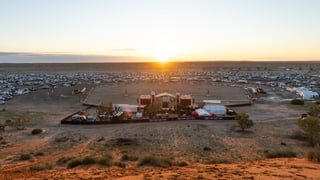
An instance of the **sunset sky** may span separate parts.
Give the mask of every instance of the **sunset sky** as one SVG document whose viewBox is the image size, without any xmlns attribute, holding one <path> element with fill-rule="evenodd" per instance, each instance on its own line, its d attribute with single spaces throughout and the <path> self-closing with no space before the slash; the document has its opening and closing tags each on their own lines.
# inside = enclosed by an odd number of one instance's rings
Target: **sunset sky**
<svg viewBox="0 0 320 180">
<path fill-rule="evenodd" d="M 153 59 L 174 61 L 205 60 L 320 60 L 320 0 L 0 0 L 0 62 L 6 62 L 13 57 L 23 57 L 28 55 L 27 61 L 31 59 L 30 54 L 42 56 L 75 56 L 82 55 L 86 57 L 100 57 L 108 56 L 105 61 L 117 61 L 116 56 L 135 57 L 133 61 L 142 61 L 147 57 Z"/>
</svg>

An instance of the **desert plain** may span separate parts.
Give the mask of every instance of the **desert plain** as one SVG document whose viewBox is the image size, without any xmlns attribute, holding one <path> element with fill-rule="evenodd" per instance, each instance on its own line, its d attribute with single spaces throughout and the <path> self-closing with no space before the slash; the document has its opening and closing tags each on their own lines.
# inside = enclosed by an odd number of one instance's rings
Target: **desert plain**
<svg viewBox="0 0 320 180">
<path fill-rule="evenodd" d="M 234 101 L 247 101 L 247 92 L 243 89 L 251 84 L 232 86 L 228 83 L 201 81 L 182 81 L 176 82 L 141 81 L 137 82 L 101 83 L 98 84 L 84 83 L 69 87 L 59 87 L 53 90 L 41 89 L 23 95 L 17 96 L 0 106 L 0 122 L 15 116 L 22 115 L 31 117 L 20 131 L 8 126 L 1 135 L 0 144 L 0 179 L 320 179 L 320 164 L 308 161 L 305 154 L 313 148 L 304 140 L 296 137 L 300 129 L 296 123 L 301 114 L 308 112 L 311 102 L 301 106 L 293 105 L 289 103 L 288 99 L 293 98 L 292 93 L 281 91 L 278 87 L 262 86 L 268 95 L 258 96 L 253 105 L 233 108 L 236 112 L 246 112 L 254 122 L 254 126 L 242 132 L 235 120 L 193 120 L 151 123 L 139 123 L 95 125 L 68 125 L 59 123 L 63 118 L 86 107 L 83 103 L 97 103 L 106 102 L 136 104 L 136 98 L 141 94 L 146 94 L 151 90 L 174 93 L 178 91 L 187 94 L 192 94 L 197 103 L 205 99 L 218 99 L 225 102 Z M 259 71 L 283 71 L 284 67 L 300 72 L 312 71 L 309 68 L 316 67 L 314 62 L 304 63 L 231 63 L 218 63 L 181 64 L 182 68 L 167 67 L 152 65 L 122 65 L 116 64 L 90 65 L 32 64 L 22 65 L 2 64 L 0 68 L 4 74 L 17 73 L 61 73 L 132 72 L 139 71 L 168 73 L 172 71 L 242 71 L 246 72 Z M 83 164 L 72 168 L 68 167 L 71 161 L 90 157 L 97 160 L 107 158 L 114 164 L 93 163 Z M 163 166 L 157 167 L 146 165 L 139 165 L 144 157 L 155 157 L 166 160 Z M 294 152 L 296 157 L 286 158 L 269 158 L 273 152 Z M 88 89 L 86 94 L 74 95 L 71 91 L 84 88 Z M 32 135 L 32 130 L 37 128 L 42 129 L 42 134 Z M 312 68 L 313 73 L 319 73 L 318 69 Z M 123 95 L 126 90 L 127 96 Z"/>
</svg>

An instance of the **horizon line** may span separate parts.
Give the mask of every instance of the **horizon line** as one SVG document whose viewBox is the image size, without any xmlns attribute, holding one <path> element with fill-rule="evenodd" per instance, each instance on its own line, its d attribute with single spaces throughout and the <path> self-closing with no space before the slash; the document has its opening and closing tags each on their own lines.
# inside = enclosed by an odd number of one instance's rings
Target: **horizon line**
<svg viewBox="0 0 320 180">
<path fill-rule="evenodd" d="M 89 54 L 64 53 L 45 53 L 23 52 L 18 52 L 0 51 L 0 62 L 1 64 L 38 63 L 160 63 L 155 57 L 143 56 L 131 56 L 111 55 Z M 173 57 L 168 59 L 166 63 L 189 62 L 309 62 L 320 61 L 320 59 L 296 59 L 280 57 L 258 58 L 225 59 L 210 57 L 187 58 L 185 57 Z M 5 62 L 1 62 L 4 55 L 11 58 L 14 57 L 18 59 L 12 61 L 14 62 L 10 62 L 10 60 L 6 59 Z M 75 57 L 84 58 L 109 58 L 107 59 L 99 59 L 101 60 L 93 59 L 82 59 L 76 60 Z M 53 59 L 46 60 L 38 58 L 42 58 L 40 57 L 47 58 L 59 58 L 55 60 Z M 34 59 L 28 62 L 25 62 L 25 58 Z M 63 58 L 67 58 L 72 56 L 72 59 L 61 59 Z M 127 60 L 123 61 L 125 58 L 129 58 Z"/>
<path fill-rule="evenodd" d="M 272 62 L 277 63 L 286 62 L 290 63 L 299 62 L 301 63 L 306 62 L 310 63 L 312 62 L 316 63 L 320 63 L 320 60 L 210 60 L 212 61 L 208 60 L 195 61 L 189 60 L 191 61 L 169 61 L 164 63 L 156 61 L 129 61 L 123 62 L 115 61 L 95 62 L 94 61 L 90 62 L 69 62 L 71 61 L 65 62 L 0 62 L 0 64 L 139 64 L 148 63 L 153 64 L 151 63 L 157 64 L 161 64 L 180 63 L 201 63 L 228 62 L 234 62 L 239 63 L 243 62 L 250 63 L 259 63 Z"/>
</svg>

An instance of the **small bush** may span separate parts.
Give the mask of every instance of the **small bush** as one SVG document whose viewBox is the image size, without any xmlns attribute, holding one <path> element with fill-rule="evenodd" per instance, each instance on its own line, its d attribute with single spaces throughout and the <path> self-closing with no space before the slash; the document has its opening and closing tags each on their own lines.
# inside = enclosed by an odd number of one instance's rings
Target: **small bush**
<svg viewBox="0 0 320 180">
<path fill-rule="evenodd" d="M 105 153 L 104 156 L 106 158 L 113 159 L 113 155 L 110 153 Z"/>
<path fill-rule="evenodd" d="M 144 157 L 139 161 L 138 166 L 148 166 L 159 167 L 166 168 L 171 167 L 173 163 L 172 162 L 169 158 L 163 158 L 152 156 L 146 156 Z"/>
<path fill-rule="evenodd" d="M 20 160 L 26 161 L 24 160 L 30 160 L 31 159 L 31 155 L 29 154 L 21 154 L 20 156 Z"/>
<path fill-rule="evenodd" d="M 316 104 L 320 104 L 320 101 L 319 100 L 314 103 Z"/>
<path fill-rule="evenodd" d="M 318 144 L 314 149 L 308 152 L 307 157 L 309 161 L 318 162 L 320 162 L 320 147 Z"/>
<path fill-rule="evenodd" d="M 63 165 L 67 163 L 69 161 L 75 158 L 76 157 L 71 156 L 69 157 L 62 157 L 57 160 L 56 164 L 59 165 Z"/>
<path fill-rule="evenodd" d="M 320 131 L 319 118 L 317 117 L 309 116 L 308 118 L 304 119 L 300 118 L 299 120 L 298 118 L 298 125 L 303 131 L 307 141 L 313 146 L 319 143 L 320 141 Z"/>
<path fill-rule="evenodd" d="M 243 132 L 244 130 L 253 126 L 254 126 L 254 124 L 252 120 L 250 119 L 248 114 L 244 113 L 238 113 L 235 117 L 235 119 Z"/>
<path fill-rule="evenodd" d="M 121 159 L 124 161 L 127 161 L 129 158 L 130 157 L 126 154 L 124 154 Z"/>
<path fill-rule="evenodd" d="M 124 154 L 121 159 L 123 161 L 137 161 L 138 159 L 138 157 L 134 156 L 130 156 L 126 154 Z"/>
<path fill-rule="evenodd" d="M 320 113 L 320 105 L 319 104 L 315 104 L 311 106 L 308 111 L 308 115 L 311 116 L 315 117 L 319 117 Z"/>
<path fill-rule="evenodd" d="M 300 99 L 293 99 L 293 101 L 292 99 L 290 103 L 294 105 L 304 105 L 304 100 Z"/>
<path fill-rule="evenodd" d="M 68 165 L 68 168 L 73 168 L 82 164 L 82 161 L 78 159 L 76 160 L 71 161 Z"/>
<path fill-rule="evenodd" d="M 98 160 L 98 164 L 106 166 L 111 166 L 112 164 L 112 160 L 109 158 L 103 157 L 105 158 L 102 158 Z"/>
<path fill-rule="evenodd" d="M 32 166 L 28 169 L 30 169 L 30 171 L 40 171 L 47 170 L 42 166 L 34 165 L 36 166 Z"/>
<path fill-rule="evenodd" d="M 30 167 L 30 171 L 38 171 L 49 170 L 53 168 L 53 165 L 48 163 L 44 164 L 46 165 L 42 165 L 38 166 L 40 165 L 32 166 Z"/>
<path fill-rule="evenodd" d="M 114 162 L 113 165 L 116 166 L 120 167 L 121 168 L 125 168 L 126 166 L 126 164 L 122 162 Z"/>
<path fill-rule="evenodd" d="M 35 156 L 43 156 L 44 154 L 44 152 L 40 151 L 39 151 L 35 153 Z"/>
<path fill-rule="evenodd" d="M 217 164 L 230 163 L 230 161 L 226 159 L 216 158 L 209 160 L 204 163 L 207 164 Z"/>
<path fill-rule="evenodd" d="M 65 136 L 62 137 L 57 137 L 53 140 L 55 141 L 53 142 L 60 143 L 66 142 L 71 139 Z"/>
<path fill-rule="evenodd" d="M 139 145 L 139 141 L 138 143 L 137 139 L 123 138 L 115 138 L 117 139 L 112 139 L 108 141 L 106 141 L 105 145 L 108 147 L 115 147 L 130 146 L 137 146 Z"/>
<path fill-rule="evenodd" d="M 36 135 L 42 133 L 42 129 L 33 129 L 32 131 L 32 135 Z"/>
<path fill-rule="evenodd" d="M 185 162 L 183 160 L 182 162 L 178 162 L 174 163 L 175 166 L 184 167 L 189 165 Z"/>
<path fill-rule="evenodd" d="M 82 160 L 82 164 L 88 165 L 91 164 L 95 164 L 96 162 L 95 158 L 91 157 L 92 156 L 88 156 L 86 157 Z"/>
<path fill-rule="evenodd" d="M 292 157 L 296 157 L 296 153 L 292 151 L 288 150 L 286 151 L 280 151 L 268 152 L 265 154 L 266 158 L 277 158 Z"/>
</svg>

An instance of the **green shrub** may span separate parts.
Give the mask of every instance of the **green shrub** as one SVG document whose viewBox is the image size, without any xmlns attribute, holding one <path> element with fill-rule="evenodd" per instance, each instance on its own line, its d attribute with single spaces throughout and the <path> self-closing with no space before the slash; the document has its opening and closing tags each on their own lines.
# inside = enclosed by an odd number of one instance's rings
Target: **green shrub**
<svg viewBox="0 0 320 180">
<path fill-rule="evenodd" d="M 319 100 L 314 103 L 316 104 L 320 104 L 320 101 Z"/>
<path fill-rule="evenodd" d="M 268 152 L 265 154 L 266 158 L 277 158 L 292 157 L 296 157 L 296 153 L 290 150 L 286 150 L 288 151 L 278 151 Z"/>
<path fill-rule="evenodd" d="M 249 119 L 249 115 L 245 113 L 238 113 L 235 117 L 235 119 L 239 125 L 242 131 L 244 131 L 244 130 L 253 126 L 254 126 L 254 125 L 253 121 Z"/>
<path fill-rule="evenodd" d="M 308 114 L 310 116 L 318 117 L 320 113 L 320 105 L 318 104 L 314 104 L 316 105 L 312 105 L 309 109 Z"/>
<path fill-rule="evenodd" d="M 96 162 L 95 158 L 91 157 L 92 156 L 88 156 L 86 157 L 82 160 L 82 164 L 87 165 L 91 164 L 95 164 Z"/>
<path fill-rule="evenodd" d="M 26 160 L 30 160 L 31 159 L 31 155 L 29 154 L 21 154 L 20 156 L 20 160 L 24 160 L 22 161 Z"/>
<path fill-rule="evenodd" d="M 32 135 L 36 135 L 42 133 L 42 129 L 33 129 L 32 131 Z"/>
<path fill-rule="evenodd" d="M 144 157 L 139 161 L 138 166 L 148 166 L 159 167 L 166 168 L 171 167 L 173 163 L 172 162 L 169 158 L 164 158 L 152 156 L 146 156 Z"/>
<path fill-rule="evenodd" d="M 135 156 L 130 156 L 126 154 L 124 154 L 121 159 L 123 161 L 137 161 L 139 158 Z"/>
<path fill-rule="evenodd" d="M 76 160 L 71 161 L 68 165 L 68 168 L 73 168 L 82 164 L 82 161 L 78 159 Z"/>
<path fill-rule="evenodd" d="M 109 158 L 105 157 L 103 158 L 102 158 L 98 160 L 98 164 L 106 166 L 111 166 L 112 164 L 112 160 Z"/>
<path fill-rule="evenodd" d="M 48 163 L 44 164 L 46 165 L 38 165 L 32 166 L 30 167 L 30 171 L 38 171 L 49 170 L 53 168 L 53 165 Z"/>
<path fill-rule="evenodd" d="M 116 166 L 120 167 L 121 168 L 125 168 L 126 166 L 126 164 L 122 162 L 114 162 L 113 165 Z"/>
<path fill-rule="evenodd" d="M 304 105 L 304 100 L 300 99 L 293 99 L 293 101 L 292 99 L 290 103 L 294 105 Z"/>
<path fill-rule="evenodd" d="M 230 163 L 230 161 L 226 159 L 218 158 L 213 158 L 215 159 L 211 159 L 205 162 L 205 164 L 217 164 Z"/>
<path fill-rule="evenodd" d="M 182 161 L 181 162 L 177 162 L 173 164 L 176 166 L 183 167 L 188 166 L 188 164 L 186 162 Z"/>
<path fill-rule="evenodd" d="M 129 155 L 125 154 L 124 154 L 121 159 L 124 161 L 127 161 L 129 159 Z"/>
<path fill-rule="evenodd" d="M 308 152 L 307 157 L 309 161 L 318 162 L 320 162 L 320 147 L 318 144 L 314 149 Z"/>
<path fill-rule="evenodd" d="M 44 152 L 40 151 L 39 151 L 35 153 L 35 156 L 43 156 L 44 154 Z"/>
<path fill-rule="evenodd" d="M 305 119 L 300 118 L 298 121 L 298 125 L 303 131 L 306 138 L 309 143 L 313 146 L 319 143 L 320 141 L 320 131 L 319 118 L 317 117 L 310 116 Z"/>
<path fill-rule="evenodd" d="M 56 162 L 57 165 L 63 165 L 67 163 L 69 161 L 75 158 L 76 157 L 70 156 L 68 157 L 63 157 L 59 158 Z"/>
</svg>

